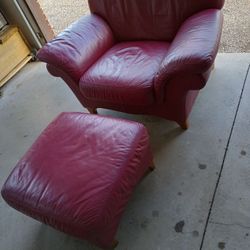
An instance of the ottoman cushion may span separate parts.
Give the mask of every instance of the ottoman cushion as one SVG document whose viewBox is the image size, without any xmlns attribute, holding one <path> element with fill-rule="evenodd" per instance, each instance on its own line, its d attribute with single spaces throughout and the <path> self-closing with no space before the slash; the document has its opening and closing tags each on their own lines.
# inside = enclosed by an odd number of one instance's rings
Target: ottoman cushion
<svg viewBox="0 0 250 250">
<path fill-rule="evenodd" d="M 152 158 L 149 147 L 149 140 L 147 132 L 144 126 L 138 123 L 117 119 L 81 113 L 61 113 L 44 131 L 29 150 L 19 162 L 7 180 L 2 190 L 2 195 L 9 205 L 26 214 L 71 235 L 88 240 L 104 248 L 110 247 L 114 238 L 124 208 L 135 186 L 145 173 L 152 162 Z"/>
</svg>

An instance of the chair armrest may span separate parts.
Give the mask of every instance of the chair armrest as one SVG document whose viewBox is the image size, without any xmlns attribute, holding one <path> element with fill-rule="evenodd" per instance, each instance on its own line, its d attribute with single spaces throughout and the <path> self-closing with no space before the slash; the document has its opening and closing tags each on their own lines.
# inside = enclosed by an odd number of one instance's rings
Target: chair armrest
<svg viewBox="0 0 250 250">
<path fill-rule="evenodd" d="M 204 74 L 212 65 L 217 54 L 221 35 L 223 20 L 223 16 L 222 11 L 215 9 L 210 9 L 198 13 L 187 19 L 180 28 L 167 53 L 154 80 L 154 85 L 157 97 L 163 96 L 164 86 L 172 77 L 183 75 L 198 74 Z"/>
<path fill-rule="evenodd" d="M 65 72 L 73 79 L 78 82 L 80 78 L 89 67 L 103 54 L 113 45 L 114 41 L 112 31 L 102 18 L 96 15 L 92 14 L 83 17 L 78 21 L 73 24 L 54 39 L 46 44 L 43 48 L 39 50 L 37 55 L 38 59 L 59 69 Z"/>
</svg>

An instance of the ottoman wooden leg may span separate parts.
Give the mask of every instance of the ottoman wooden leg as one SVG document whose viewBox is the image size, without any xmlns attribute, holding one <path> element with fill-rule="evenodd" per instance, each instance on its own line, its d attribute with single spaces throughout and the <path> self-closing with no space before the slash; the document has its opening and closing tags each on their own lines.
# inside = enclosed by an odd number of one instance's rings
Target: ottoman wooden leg
<svg viewBox="0 0 250 250">
<path fill-rule="evenodd" d="M 155 165 L 153 161 L 152 161 L 149 167 L 149 171 L 151 172 L 155 170 Z"/>
<path fill-rule="evenodd" d="M 95 108 L 87 108 L 87 110 L 88 110 L 90 114 L 98 114 L 97 111 L 97 109 Z"/>
<path fill-rule="evenodd" d="M 154 161 L 152 161 L 149 167 L 148 168 L 148 169 L 144 175 L 144 177 L 142 178 L 144 178 L 148 175 L 153 171 L 154 171 L 155 167 L 154 163 L 152 162 Z"/>
</svg>

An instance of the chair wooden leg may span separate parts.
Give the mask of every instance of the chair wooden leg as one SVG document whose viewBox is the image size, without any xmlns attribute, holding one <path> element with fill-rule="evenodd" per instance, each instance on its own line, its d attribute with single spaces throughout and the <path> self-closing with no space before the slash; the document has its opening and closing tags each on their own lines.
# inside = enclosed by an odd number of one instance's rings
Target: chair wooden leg
<svg viewBox="0 0 250 250">
<path fill-rule="evenodd" d="M 97 109 L 95 108 L 87 108 L 87 110 L 88 110 L 90 114 L 98 114 L 97 111 Z"/>
<path fill-rule="evenodd" d="M 187 130 L 189 126 L 188 123 L 187 119 L 186 121 L 182 122 L 178 122 L 178 123 L 183 130 Z"/>
<path fill-rule="evenodd" d="M 116 248 L 119 242 L 117 240 L 113 240 L 112 244 L 111 249 L 112 250 Z"/>
</svg>

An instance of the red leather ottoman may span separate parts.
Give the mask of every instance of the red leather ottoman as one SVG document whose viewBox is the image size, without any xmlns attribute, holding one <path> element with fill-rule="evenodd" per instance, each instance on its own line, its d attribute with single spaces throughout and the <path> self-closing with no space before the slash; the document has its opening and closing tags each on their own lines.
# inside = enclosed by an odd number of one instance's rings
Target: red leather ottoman
<svg viewBox="0 0 250 250">
<path fill-rule="evenodd" d="M 138 123 L 117 119 L 81 113 L 62 113 L 49 125 L 19 162 L 5 183 L 2 189 L 2 195 L 8 204 L 18 210 L 59 230 L 77 237 L 88 240 L 103 248 L 113 247 L 115 236 L 122 213 L 135 186 L 152 165 L 152 156 L 150 151 L 148 134 L 144 126 Z"/>
</svg>

